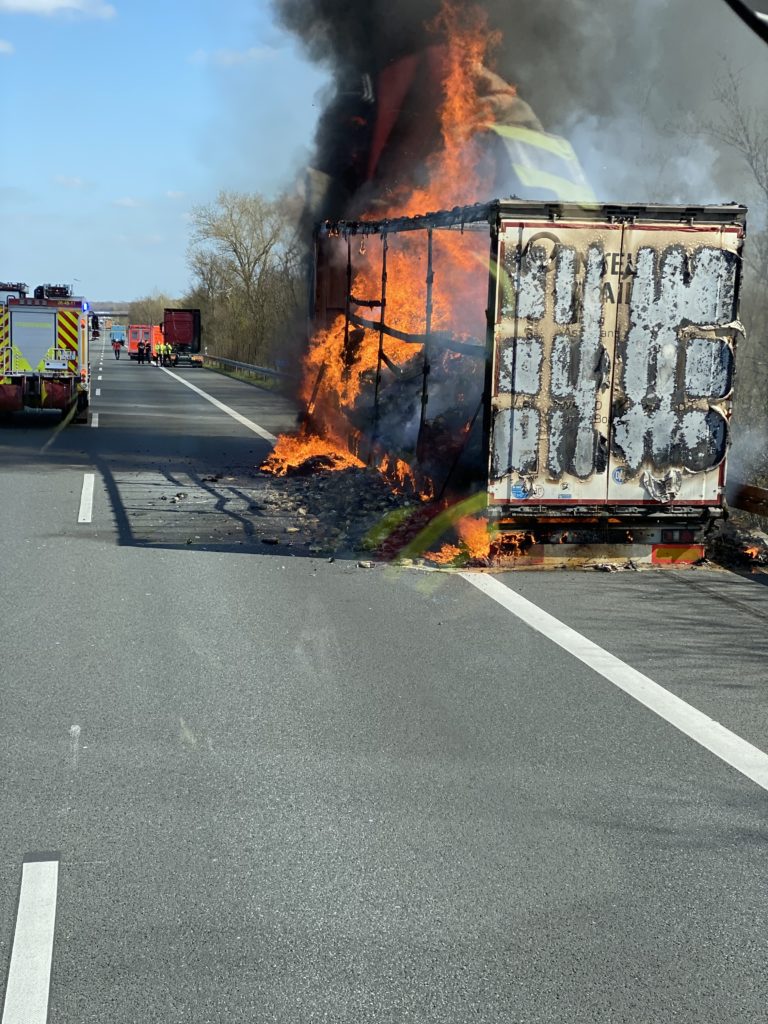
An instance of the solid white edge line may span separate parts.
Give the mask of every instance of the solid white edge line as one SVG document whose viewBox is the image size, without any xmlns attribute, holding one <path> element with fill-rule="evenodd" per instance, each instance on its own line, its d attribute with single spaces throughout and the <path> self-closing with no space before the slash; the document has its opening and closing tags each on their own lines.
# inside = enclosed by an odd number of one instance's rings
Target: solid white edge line
<svg viewBox="0 0 768 1024">
<path fill-rule="evenodd" d="M 92 519 L 95 477 L 95 473 L 85 473 L 84 476 L 78 518 L 78 523 L 91 523 Z"/>
<path fill-rule="evenodd" d="M 91 428 L 98 428 L 99 424 L 99 412 L 93 412 L 91 418 Z"/>
<path fill-rule="evenodd" d="M 218 400 L 193 384 L 164 367 L 160 367 L 170 376 L 180 382 L 243 425 L 267 441 L 273 443 L 276 441 L 276 437 L 254 422 Z"/>
<path fill-rule="evenodd" d="M 491 576 L 467 572 L 459 575 L 529 626 L 572 655 L 607 680 L 764 789 L 768 791 L 768 755 L 613 655 Z"/>
<path fill-rule="evenodd" d="M 55 924 L 59 862 L 55 860 L 25 861 L 22 870 L 22 880 L 1 1024 L 47 1024 L 50 980 Z"/>
</svg>

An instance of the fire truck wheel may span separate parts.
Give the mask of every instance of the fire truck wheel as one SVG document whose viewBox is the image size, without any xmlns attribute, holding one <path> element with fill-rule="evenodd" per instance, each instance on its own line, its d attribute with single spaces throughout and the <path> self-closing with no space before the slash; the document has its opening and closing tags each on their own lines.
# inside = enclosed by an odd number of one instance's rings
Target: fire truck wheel
<svg viewBox="0 0 768 1024">
<path fill-rule="evenodd" d="M 85 424 L 88 422 L 88 409 L 89 405 L 87 395 L 79 395 L 77 401 L 77 407 L 72 423 Z"/>
</svg>

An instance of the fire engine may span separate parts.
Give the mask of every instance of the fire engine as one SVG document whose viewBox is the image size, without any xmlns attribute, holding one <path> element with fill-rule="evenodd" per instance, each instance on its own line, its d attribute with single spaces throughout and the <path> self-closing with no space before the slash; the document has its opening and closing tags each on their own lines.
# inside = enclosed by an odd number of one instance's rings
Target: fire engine
<svg viewBox="0 0 768 1024">
<path fill-rule="evenodd" d="M 61 410 L 63 419 L 71 414 L 77 423 L 86 421 L 90 387 L 88 303 L 81 297 L 74 296 L 69 285 L 39 285 L 29 298 L 27 284 L 0 282 L 0 413 L 12 413 L 27 408 Z"/>
</svg>

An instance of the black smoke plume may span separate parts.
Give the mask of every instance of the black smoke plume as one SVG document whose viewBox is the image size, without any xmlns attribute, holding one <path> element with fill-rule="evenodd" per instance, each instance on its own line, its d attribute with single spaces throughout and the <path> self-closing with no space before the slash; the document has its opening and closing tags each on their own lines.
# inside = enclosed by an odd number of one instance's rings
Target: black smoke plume
<svg viewBox="0 0 768 1024">
<path fill-rule="evenodd" d="M 491 30 L 500 31 L 502 43 L 492 52 L 493 67 L 530 104 L 545 130 L 568 137 L 575 146 L 599 200 L 704 202 L 737 199 L 744 174 L 709 145 L 680 138 L 679 126 L 707 118 L 718 69 L 729 65 L 744 70 L 746 98 L 765 97 L 768 52 L 721 0 L 479 0 Z M 438 13 L 441 0 L 272 0 L 280 22 L 300 38 L 309 57 L 330 70 L 333 85 L 317 128 L 314 167 L 332 182 L 323 215 L 339 216 L 365 176 L 379 75 L 397 60 L 439 41 L 426 27 Z M 440 142 L 436 122 L 413 159 L 419 160 Z M 434 106 L 435 97 L 424 89 L 423 104 Z M 460 3 L 464 11 L 476 5 Z"/>
</svg>

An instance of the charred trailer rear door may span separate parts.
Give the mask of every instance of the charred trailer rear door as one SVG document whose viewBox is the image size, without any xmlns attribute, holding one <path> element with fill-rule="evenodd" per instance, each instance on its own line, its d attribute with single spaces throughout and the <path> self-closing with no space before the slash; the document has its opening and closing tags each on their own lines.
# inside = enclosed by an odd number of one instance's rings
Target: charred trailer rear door
<svg viewBox="0 0 768 1024">
<path fill-rule="evenodd" d="M 720 509 L 724 487 L 736 339 L 741 330 L 737 310 L 746 210 L 742 207 L 583 207 L 506 201 L 498 204 L 498 222 L 493 226 L 491 306 L 489 338 L 488 434 L 489 504 L 524 515 L 558 516 L 573 508 L 608 515 L 667 513 L 678 517 Z"/>
</svg>

